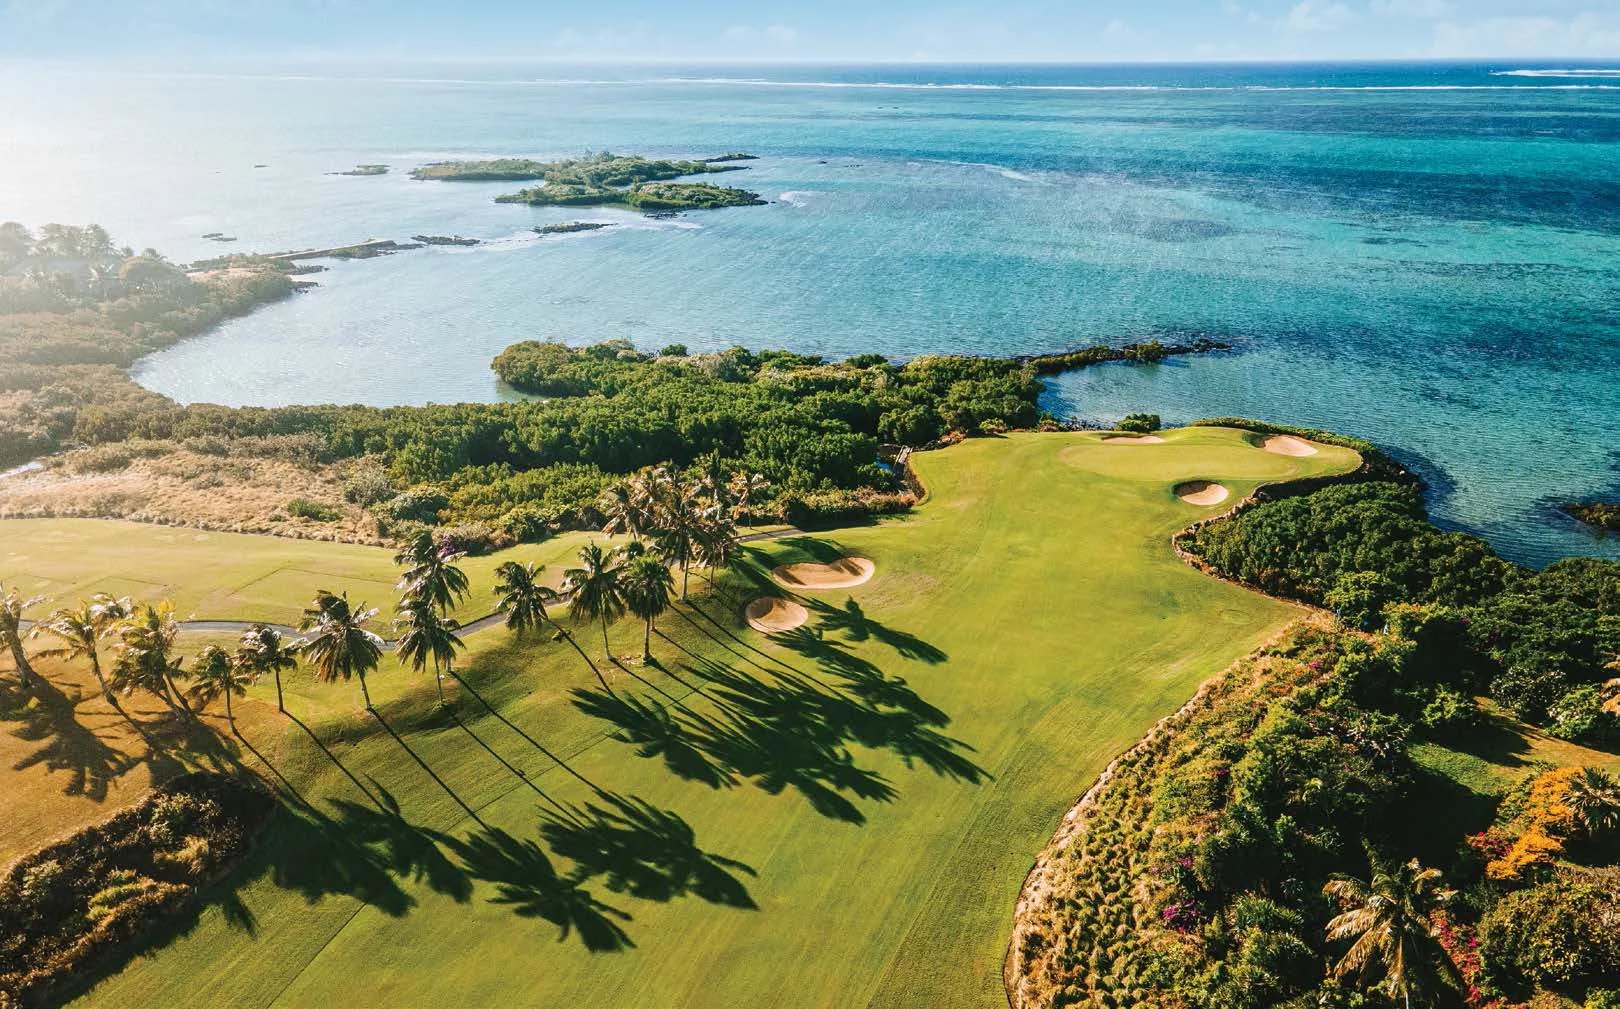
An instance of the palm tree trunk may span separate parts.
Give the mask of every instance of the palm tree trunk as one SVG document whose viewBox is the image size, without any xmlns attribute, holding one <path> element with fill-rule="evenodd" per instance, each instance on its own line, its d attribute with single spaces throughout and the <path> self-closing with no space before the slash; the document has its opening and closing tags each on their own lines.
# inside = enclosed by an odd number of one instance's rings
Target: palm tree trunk
<svg viewBox="0 0 1620 1009">
<path fill-rule="evenodd" d="M 274 670 L 274 677 L 277 695 L 278 707 L 278 712 L 285 713 L 282 688 L 282 684 L 279 667 Z"/>
<path fill-rule="evenodd" d="M 687 601 L 688 591 L 689 565 L 689 559 L 683 559 L 682 564 L 682 583 L 681 598 L 682 602 Z"/>
<path fill-rule="evenodd" d="M 235 733 L 236 729 L 232 707 L 231 689 L 227 688 L 224 692 L 224 697 L 227 720 L 232 732 Z"/>
<path fill-rule="evenodd" d="M 577 642 L 567 630 L 559 626 L 558 631 L 562 636 L 574 649 L 587 664 L 604 688 L 611 694 L 611 689 L 600 670 L 584 651 Z"/>
<path fill-rule="evenodd" d="M 612 663 L 611 647 L 608 635 L 608 622 L 606 614 L 604 613 L 601 620 L 601 624 L 604 647 L 604 659 L 608 662 Z"/>
<path fill-rule="evenodd" d="M 362 672 L 359 677 L 359 679 L 366 711 L 374 711 L 374 707 L 370 699 L 365 676 Z"/>
<path fill-rule="evenodd" d="M 168 675 L 164 674 L 163 679 L 166 689 L 178 704 L 177 711 L 183 717 L 194 721 L 196 716 L 183 696 Z"/>
<path fill-rule="evenodd" d="M 646 621 L 644 637 L 643 663 L 650 663 L 651 659 L 650 646 L 650 642 L 653 626 L 653 619 L 650 615 Z"/>
<path fill-rule="evenodd" d="M 93 648 L 88 654 L 92 670 L 101 688 L 104 698 L 112 708 L 139 730 L 139 726 L 134 719 L 122 706 L 111 687 L 108 683 L 100 666 L 97 652 Z"/>
<path fill-rule="evenodd" d="M 10 635 L 10 649 L 17 671 L 20 686 L 24 689 L 32 689 L 35 674 L 28 662 L 27 658 L 23 649 L 19 633 Z"/>
<path fill-rule="evenodd" d="M 487 700 L 462 677 L 452 671 L 451 674 L 461 686 L 468 693 L 494 717 L 530 744 L 564 771 L 588 787 L 598 795 L 606 797 L 607 793 L 603 789 L 587 778 L 518 726 L 513 723 L 499 711 L 491 706 Z"/>
</svg>

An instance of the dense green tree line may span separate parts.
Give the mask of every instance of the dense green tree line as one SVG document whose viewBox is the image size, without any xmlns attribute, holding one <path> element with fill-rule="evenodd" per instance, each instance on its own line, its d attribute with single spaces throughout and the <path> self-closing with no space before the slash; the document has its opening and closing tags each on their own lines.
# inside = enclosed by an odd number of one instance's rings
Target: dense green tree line
<svg viewBox="0 0 1620 1009">
<path fill-rule="evenodd" d="M 757 472 L 774 490 L 753 509 L 802 521 L 896 510 L 905 503 L 897 478 L 879 463 L 879 443 L 922 445 L 951 432 L 988 433 L 1038 424 L 1039 382 L 1030 363 L 1000 359 L 930 357 L 897 366 L 874 354 L 836 363 L 783 351 L 646 354 L 619 340 L 577 350 L 557 343 L 522 342 L 499 355 L 493 367 L 514 387 L 546 397 L 544 401 L 379 408 L 334 405 L 236 409 L 207 404 L 181 405 L 137 387 L 123 371 L 139 357 L 293 290 L 284 267 L 244 259 L 241 269 L 199 281 L 150 252 L 124 258 L 101 229 L 42 228 L 39 235 L 9 224 L 0 228 L 0 255 L 11 271 L 0 274 L 0 355 L 10 366 L 0 373 L 0 465 L 11 465 L 66 448 L 140 442 L 141 455 L 183 445 L 220 455 L 240 447 L 286 448 L 309 466 L 362 457 L 376 460 L 382 475 L 350 497 L 390 521 L 474 526 L 465 544 L 536 537 L 561 526 L 591 523 L 593 502 L 615 478 L 661 463 L 684 469 L 701 457 L 717 457 L 723 470 Z M 116 268 L 105 277 L 91 270 L 103 259 Z M 50 264 L 55 272 L 43 273 L 26 264 Z"/>
<path fill-rule="evenodd" d="M 1445 661 L 1453 670 L 1459 690 L 1487 690 L 1521 717 L 1569 738 L 1595 740 L 1616 735 L 1615 718 L 1602 710 L 1605 692 L 1601 685 L 1620 669 L 1620 564 L 1588 558 L 1568 558 L 1538 572 L 1502 560 L 1478 537 L 1436 529 L 1428 520 L 1419 489 L 1413 485 L 1376 481 L 1332 486 L 1312 493 L 1265 503 L 1198 531 L 1187 547 L 1227 575 L 1274 593 L 1332 607 L 1349 624 L 1375 630 L 1388 622 L 1392 603 L 1430 606 L 1433 627 L 1452 643 Z"/>
</svg>

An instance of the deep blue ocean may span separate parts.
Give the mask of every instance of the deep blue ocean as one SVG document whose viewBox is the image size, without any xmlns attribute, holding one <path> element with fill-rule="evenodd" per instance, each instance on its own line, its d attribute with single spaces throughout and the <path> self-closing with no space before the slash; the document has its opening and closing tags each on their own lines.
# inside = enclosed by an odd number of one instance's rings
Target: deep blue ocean
<svg viewBox="0 0 1620 1009">
<path fill-rule="evenodd" d="M 263 404 L 351 401 L 384 404 L 500 398 L 487 361 L 513 340 L 630 338 L 639 345 L 784 347 L 823 354 L 1038 353 L 1089 343 L 1209 335 L 1233 342 L 1235 353 L 1150 367 L 1107 366 L 1054 379 L 1046 400 L 1052 412 L 1100 422 L 1148 409 L 1173 422 L 1230 413 L 1344 430 L 1380 442 L 1427 477 L 1440 521 L 1486 535 L 1505 555 L 1534 564 L 1575 552 L 1620 557 L 1620 539 L 1591 536 L 1551 507 L 1558 500 L 1620 493 L 1620 64 L 1284 66 L 714 66 L 314 65 L 130 72 L 0 65 L 0 219 L 105 223 L 120 240 L 186 260 L 225 251 L 270 251 L 430 233 L 475 236 L 486 244 L 332 265 L 315 290 L 148 359 L 136 372 L 143 384 L 186 401 Z M 506 155 L 571 156 L 602 149 L 679 157 L 748 150 L 761 158 L 722 182 L 757 190 L 770 205 L 652 220 L 619 211 L 538 209 L 491 202 L 513 185 L 412 182 L 407 171 L 424 161 Z M 572 219 L 613 221 L 618 227 L 562 238 L 533 236 L 534 225 Z M 365 179 L 329 175 L 361 163 L 389 163 L 393 174 Z M 239 240 L 222 246 L 200 238 L 217 230 Z"/>
</svg>

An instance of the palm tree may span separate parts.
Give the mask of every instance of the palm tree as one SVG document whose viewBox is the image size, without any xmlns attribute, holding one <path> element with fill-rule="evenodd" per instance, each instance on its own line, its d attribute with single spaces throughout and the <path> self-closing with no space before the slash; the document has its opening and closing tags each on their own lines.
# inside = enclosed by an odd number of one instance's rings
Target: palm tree
<svg viewBox="0 0 1620 1009">
<path fill-rule="evenodd" d="M 245 696 L 248 687 L 256 681 L 256 675 L 251 664 L 229 654 L 216 646 L 210 645 L 199 651 L 192 664 L 191 675 L 194 681 L 188 692 L 204 706 L 217 697 L 223 697 L 228 723 L 233 734 L 237 733 L 232 706 L 232 696 Z"/>
<path fill-rule="evenodd" d="M 629 612 L 645 620 L 643 662 L 651 662 L 650 641 L 655 619 L 670 608 L 673 585 L 673 577 L 664 563 L 656 557 L 644 554 L 629 561 L 622 569 L 621 582 L 622 595 Z"/>
<path fill-rule="evenodd" d="M 625 606 L 619 579 L 620 570 L 613 562 L 611 556 L 593 541 L 579 552 L 581 567 L 569 569 L 565 572 L 564 583 L 570 595 L 570 614 L 576 622 L 600 620 L 602 632 L 605 659 L 612 661 L 611 648 L 608 637 L 608 624 L 624 614 Z"/>
<path fill-rule="evenodd" d="M 603 515 L 604 521 L 601 531 L 607 536 L 626 535 L 638 543 L 647 528 L 647 515 L 644 505 L 644 489 L 636 478 L 632 477 L 614 484 L 602 492 L 598 499 L 596 507 Z"/>
<path fill-rule="evenodd" d="M 545 567 L 532 562 L 520 564 L 509 560 L 497 567 L 495 593 L 498 598 L 498 610 L 505 614 L 505 627 L 520 634 L 552 623 L 546 607 L 548 603 L 556 600 L 559 594 L 538 580 Z"/>
<path fill-rule="evenodd" d="M 668 562 L 679 566 L 682 573 L 681 600 L 686 602 L 690 564 L 697 558 L 704 521 L 701 497 L 698 486 L 694 483 L 674 487 L 664 502 L 659 514 L 658 549 Z"/>
<path fill-rule="evenodd" d="M 396 587 L 407 593 L 420 596 L 446 613 L 469 592 L 469 579 L 454 563 L 464 557 L 464 553 L 441 549 L 435 542 L 431 532 L 424 531 L 413 538 L 394 558 L 395 563 L 405 568 Z"/>
<path fill-rule="evenodd" d="M 22 612 L 43 601 L 43 597 L 23 597 L 17 588 L 7 589 L 0 583 L 0 644 L 8 648 L 14 662 L 20 686 L 26 690 L 32 687 L 35 673 L 28 661 L 23 646 Z"/>
<path fill-rule="evenodd" d="M 1574 820 L 1589 837 L 1593 839 L 1620 831 L 1620 783 L 1603 771 L 1593 768 L 1585 768 L 1571 781 L 1568 800 Z"/>
<path fill-rule="evenodd" d="M 367 688 L 366 673 L 376 670 L 382 654 L 383 640 L 364 626 L 377 614 L 377 610 L 351 606 L 345 594 L 337 595 L 325 590 L 319 590 L 310 608 L 305 609 L 299 630 L 306 633 L 298 648 L 309 661 L 317 679 L 327 683 L 358 677 L 366 709 L 375 712 Z"/>
<path fill-rule="evenodd" d="M 460 626 L 455 620 L 442 616 L 431 601 L 424 596 L 408 594 L 400 601 L 395 626 L 402 632 L 396 644 L 395 654 L 419 673 L 432 663 L 440 702 L 444 700 L 442 680 L 445 671 L 455 676 L 453 665 L 456 651 L 465 646 L 456 632 Z"/>
<path fill-rule="evenodd" d="M 495 572 L 497 580 L 495 592 L 498 597 L 498 609 L 506 614 L 505 625 L 519 635 L 530 630 L 548 626 L 569 643 L 587 664 L 605 689 L 611 690 L 598 667 L 583 650 L 567 629 L 552 619 L 546 605 L 560 598 L 557 592 L 539 581 L 539 577 L 544 568 L 531 562 L 522 564 L 509 561 L 499 566 Z"/>
<path fill-rule="evenodd" d="M 171 601 L 164 600 L 154 604 L 139 604 L 119 626 L 118 654 L 114 665 L 113 684 L 127 693 L 137 689 L 145 690 L 160 698 L 177 718 L 190 719 L 195 717 L 175 681 L 186 675 L 182 665 L 173 655 L 180 628 Z"/>
<path fill-rule="evenodd" d="M 724 515 L 712 510 L 706 521 L 702 523 L 699 533 L 697 559 L 707 568 L 711 591 L 714 586 L 716 574 L 731 565 L 736 558 L 741 546 L 735 527 Z"/>
<path fill-rule="evenodd" d="M 115 599 L 106 595 L 97 595 L 90 601 L 81 600 L 76 608 L 61 607 L 31 629 L 30 636 L 48 635 L 57 639 L 62 645 L 45 653 L 70 658 L 86 657 L 104 698 L 119 712 L 123 713 L 104 674 L 99 660 L 98 643 L 116 624 L 130 615 L 134 608 L 128 599 Z"/>
<path fill-rule="evenodd" d="M 1457 969 L 1436 938 L 1428 917 L 1430 906 L 1447 902 L 1455 893 L 1436 889 L 1442 876 L 1438 870 L 1426 869 L 1415 859 L 1392 870 L 1376 870 L 1370 886 L 1352 878 L 1327 882 L 1323 892 L 1348 908 L 1327 923 L 1326 938 L 1333 942 L 1352 940 L 1350 947 L 1331 972 L 1336 979 L 1353 973 L 1365 980 L 1380 966 L 1384 975 L 1377 985 L 1390 1000 L 1402 999 L 1409 1009 L 1414 995 L 1421 997 L 1434 992 L 1439 973 L 1459 985 L 1461 981 Z"/>
<path fill-rule="evenodd" d="M 734 508 L 747 512 L 759 499 L 770 486 L 763 476 L 740 471 L 733 475 L 726 488 Z M 748 514 L 748 524 L 752 526 L 752 515 Z"/>
<path fill-rule="evenodd" d="M 274 675 L 277 697 L 278 711 L 285 713 L 281 675 L 282 671 L 294 668 L 297 664 L 296 646 L 287 643 L 279 631 L 262 623 L 253 625 L 241 635 L 235 659 L 252 670 L 254 680 L 268 673 Z"/>
</svg>

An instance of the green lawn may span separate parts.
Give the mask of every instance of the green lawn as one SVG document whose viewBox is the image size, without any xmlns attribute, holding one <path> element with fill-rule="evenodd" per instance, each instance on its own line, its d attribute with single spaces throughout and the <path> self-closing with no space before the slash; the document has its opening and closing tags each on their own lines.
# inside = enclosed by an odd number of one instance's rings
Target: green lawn
<svg viewBox="0 0 1620 1009">
<path fill-rule="evenodd" d="M 878 575 L 859 589 L 818 594 L 837 608 L 852 598 L 868 618 L 856 633 L 822 622 L 822 666 L 744 631 L 738 634 L 830 684 L 865 659 L 936 707 L 988 777 L 975 784 L 906 764 L 894 747 L 850 746 L 853 765 L 884 775 L 893 797 L 853 801 L 864 823 L 819 814 L 791 784 L 774 796 L 748 780 L 724 789 L 680 778 L 568 704 L 566 691 L 592 682 L 582 663 L 561 644 L 515 645 L 499 630 L 474 638 L 470 675 L 507 717 L 600 786 L 678 813 L 694 834 L 639 828 L 629 836 L 592 835 L 616 868 L 621 892 L 602 874 L 584 884 L 594 897 L 632 916 L 620 923 L 634 948 L 594 953 L 534 912 L 554 912 L 560 900 L 540 848 L 530 848 L 545 798 L 581 803 L 588 791 L 511 731 L 461 701 L 465 728 L 430 710 L 431 686 L 397 672 L 378 674 L 374 691 L 411 746 L 487 821 L 517 839 L 503 856 L 448 857 L 417 829 L 468 835 L 471 824 L 427 775 L 357 711 L 354 687 L 319 690 L 299 679 L 289 706 L 332 740 L 333 755 L 399 804 L 404 821 L 379 814 L 298 729 L 255 718 L 248 739 L 322 814 L 282 814 L 251 860 L 194 920 L 82 999 L 80 1005 L 387 1006 L 936 1007 L 994 1009 L 1005 1004 L 999 974 L 1014 900 L 1026 870 L 1066 810 L 1108 760 L 1189 696 L 1198 683 L 1288 623 L 1293 608 L 1193 572 L 1171 554 L 1172 532 L 1225 506 L 1198 508 L 1177 501 L 1170 488 L 1187 479 L 1221 480 L 1240 496 L 1260 482 L 1351 468 L 1355 455 L 1335 448 L 1302 460 L 1262 452 L 1233 430 L 1185 429 L 1156 445 L 1105 445 L 1093 434 L 1022 435 L 974 441 L 914 459 L 931 497 L 911 516 L 804 541 L 771 542 L 755 552 L 763 567 L 836 548 L 873 558 Z M 684 684 L 700 684 L 696 657 L 718 658 L 777 700 L 783 685 L 758 653 L 673 618 L 655 649 Z M 213 545 L 178 532 L 156 580 L 193 585 L 214 561 Z M 768 768 L 826 768 L 770 733 L 767 719 L 735 722 Z M 649 867 L 694 861 L 693 845 L 751 867 L 710 869 L 706 885 L 661 887 Z M 309 565 L 328 571 L 353 549 L 272 544 L 311 551 Z M 696 714 L 713 715 L 713 701 L 660 677 Z M 469 736 L 469 730 L 530 774 L 516 778 Z M 640 645 L 636 627 L 617 627 L 616 652 Z M 234 577 L 275 567 L 269 557 L 231 568 Z M 51 575 L 53 551 L 34 546 L 38 574 Z M 616 688 L 651 695 L 621 672 Z M 730 875 L 747 893 L 743 901 L 715 873 Z M 810 717 L 795 703 L 776 718 Z"/>
<path fill-rule="evenodd" d="M 319 587 L 349 592 L 354 601 L 382 607 L 386 616 L 397 594 L 393 550 L 376 547 L 179 528 L 119 521 L 71 519 L 0 519 L 0 582 L 48 599 L 28 613 L 31 617 L 97 592 L 173 600 L 182 618 L 265 620 L 292 624 Z M 524 545 L 486 557 L 469 558 L 462 564 L 476 585 L 484 587 L 457 614 L 463 619 L 484 615 L 494 609 L 489 590 L 496 565 L 510 559 L 546 563 L 548 580 L 555 585 L 589 534 L 569 533 L 540 544 Z"/>
</svg>

